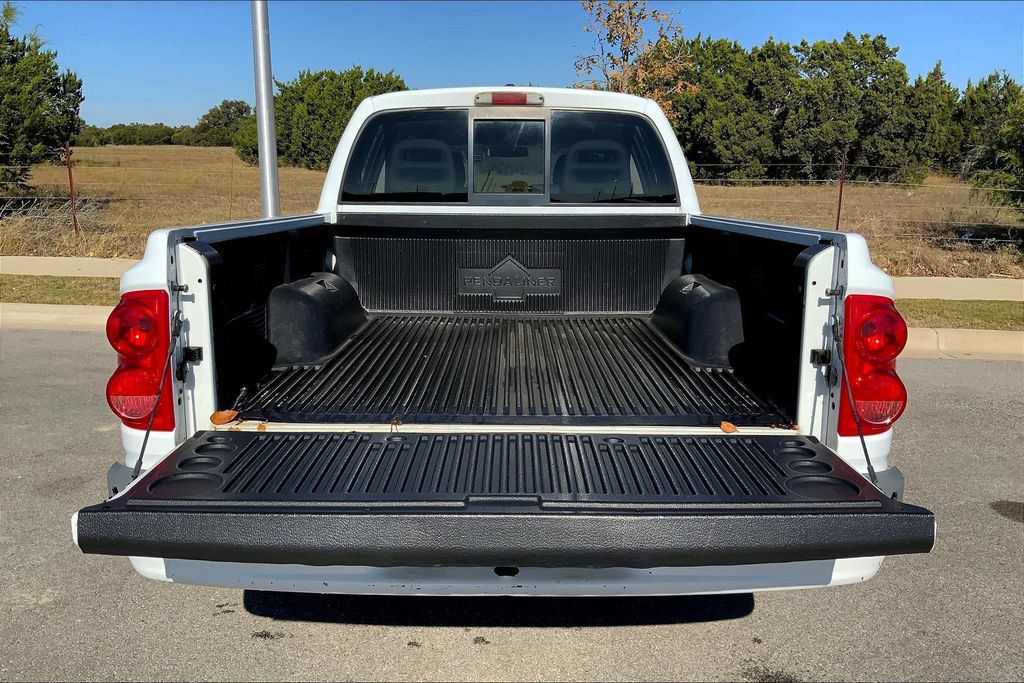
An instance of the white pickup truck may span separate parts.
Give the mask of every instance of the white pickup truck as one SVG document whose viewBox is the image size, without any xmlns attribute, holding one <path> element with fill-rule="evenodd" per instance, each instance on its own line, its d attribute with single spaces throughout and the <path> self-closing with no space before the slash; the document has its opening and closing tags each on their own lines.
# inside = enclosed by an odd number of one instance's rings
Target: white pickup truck
<svg viewBox="0 0 1024 683">
<path fill-rule="evenodd" d="M 903 476 L 889 463 L 893 424 L 905 409 L 907 393 L 894 368 L 908 331 L 892 302 L 892 280 L 871 264 L 864 239 L 852 234 L 702 215 L 683 153 L 664 114 L 653 101 L 626 95 L 578 90 L 509 87 L 410 91 L 368 98 L 356 110 L 333 156 L 316 214 L 155 231 L 141 261 L 125 274 L 106 332 L 120 362 L 107 386 L 107 400 L 121 422 L 125 458 L 108 473 L 108 499 L 73 515 L 73 540 L 86 553 L 129 556 L 137 572 L 154 579 L 241 588 L 348 593 L 595 595 L 710 593 L 827 586 L 864 581 L 876 573 L 885 555 L 929 552 L 936 532 L 932 512 L 902 502 Z"/>
</svg>

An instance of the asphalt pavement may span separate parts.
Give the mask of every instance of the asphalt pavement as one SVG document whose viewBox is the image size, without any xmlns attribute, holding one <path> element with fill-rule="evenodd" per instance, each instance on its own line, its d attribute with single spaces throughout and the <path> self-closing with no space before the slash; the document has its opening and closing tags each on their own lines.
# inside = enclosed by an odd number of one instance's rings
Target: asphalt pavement
<svg viewBox="0 0 1024 683">
<path fill-rule="evenodd" d="M 629 599 L 359 597 L 275 594 L 158 583 L 137 577 L 124 559 L 82 555 L 69 540 L 69 514 L 101 499 L 106 467 L 120 456 L 119 434 L 102 394 L 115 359 L 100 333 L 5 329 L 0 332 L 0 614 L 0 680 L 97 679 L 376 679 L 657 680 L 680 679 L 760 681 L 819 680 L 1021 680 L 1024 676 L 1021 636 L 1024 610 L 1024 362 L 970 360 L 906 360 L 899 368 L 911 391 L 911 403 L 895 434 L 895 460 L 907 475 L 907 500 L 933 509 L 938 521 L 938 544 L 932 554 L 889 558 L 871 582 L 833 589 L 732 596 Z"/>
</svg>

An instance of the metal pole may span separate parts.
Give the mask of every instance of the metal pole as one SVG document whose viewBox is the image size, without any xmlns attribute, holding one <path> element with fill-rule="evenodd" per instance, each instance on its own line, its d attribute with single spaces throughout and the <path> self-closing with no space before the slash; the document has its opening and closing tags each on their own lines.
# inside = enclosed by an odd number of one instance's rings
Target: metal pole
<svg viewBox="0 0 1024 683">
<path fill-rule="evenodd" d="M 263 218 L 280 216 L 278 184 L 276 141 L 273 100 L 273 85 L 270 56 L 268 11 L 266 0 L 251 0 L 254 71 L 260 176 L 260 191 Z"/>
</svg>

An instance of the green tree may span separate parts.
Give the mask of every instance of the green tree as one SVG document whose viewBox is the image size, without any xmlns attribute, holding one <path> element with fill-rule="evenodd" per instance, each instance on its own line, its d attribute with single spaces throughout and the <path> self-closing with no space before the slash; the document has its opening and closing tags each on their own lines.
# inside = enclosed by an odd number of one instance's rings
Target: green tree
<svg viewBox="0 0 1024 683">
<path fill-rule="evenodd" d="M 885 37 L 863 35 L 854 48 L 853 62 L 858 86 L 862 92 L 860 103 L 860 118 L 850 163 L 862 166 L 851 175 L 872 180 L 896 180 L 918 182 L 925 176 L 926 170 L 914 153 L 913 146 L 905 134 L 911 124 L 910 89 L 909 78 L 904 63 L 897 58 L 898 48 L 889 46 Z"/>
<path fill-rule="evenodd" d="M 911 120 L 907 134 L 915 157 L 921 162 L 935 168 L 949 166 L 957 155 L 957 149 L 961 142 L 961 131 L 954 121 L 959 99 L 959 91 L 947 81 L 941 67 L 941 62 L 937 62 L 932 71 L 925 77 L 918 77 L 911 88 L 910 99 Z"/>
<path fill-rule="evenodd" d="M 994 72 L 976 84 L 969 81 L 958 105 L 954 119 L 960 130 L 960 141 L 957 166 L 964 177 L 971 177 L 980 172 L 999 168 L 1001 163 L 998 156 L 998 148 L 993 142 L 1000 138 L 1003 125 L 1007 118 L 1010 105 L 1022 94 L 1021 86 L 1005 73 Z"/>
<path fill-rule="evenodd" d="M 82 128 L 72 141 L 72 144 L 77 147 L 94 147 L 109 144 L 109 137 L 105 128 L 86 124 Z"/>
<path fill-rule="evenodd" d="M 739 178 L 762 177 L 767 171 L 766 165 L 773 158 L 775 150 L 772 134 L 773 119 L 758 100 L 759 88 L 765 78 L 749 52 L 736 42 L 698 37 L 681 44 L 686 66 L 680 77 L 699 86 L 684 89 L 674 95 L 670 101 L 677 134 L 682 142 L 690 160 L 700 167 L 698 175 L 705 177 L 724 177 Z"/>
<path fill-rule="evenodd" d="M 136 130 L 136 138 L 134 144 L 141 145 L 166 145 L 171 144 L 172 137 L 174 133 L 174 128 L 163 123 L 156 123 L 152 124 L 138 124 Z"/>
<path fill-rule="evenodd" d="M 854 175 L 877 180 L 900 178 L 910 180 L 920 177 L 922 171 L 906 138 L 906 131 L 910 123 L 909 86 L 905 65 L 895 57 L 899 48 L 890 47 L 885 37 L 864 35 L 857 37 L 849 33 L 840 41 L 803 42 L 795 48 L 800 76 L 797 82 L 795 102 L 785 121 L 781 146 L 783 163 L 792 163 L 802 178 L 830 178 L 836 175 L 836 162 L 845 155 L 849 163 L 860 167 Z"/>
<path fill-rule="evenodd" d="M 343 72 L 325 71 L 312 72 L 303 70 L 294 81 L 276 83 L 278 91 L 274 98 L 274 106 L 279 163 L 313 169 L 326 170 L 341 135 L 356 107 L 367 97 L 407 89 L 404 80 L 393 72 L 382 73 L 371 69 L 365 71 L 357 65 Z M 236 153 L 247 163 L 258 162 L 257 132 L 255 116 L 249 116 L 241 122 L 233 138 Z"/>
<path fill-rule="evenodd" d="M 175 145 L 190 146 L 197 146 L 195 128 L 192 126 L 183 125 L 176 128 L 171 138 L 171 144 Z M 224 145 L 230 144 L 230 140 L 229 142 Z"/>
<path fill-rule="evenodd" d="M 754 47 L 750 52 L 751 74 L 748 86 L 748 96 L 755 104 L 758 110 L 766 120 L 773 151 L 767 158 L 768 162 L 780 163 L 786 121 L 797 102 L 799 73 L 799 63 L 791 45 L 769 38 L 763 45 Z M 769 166 L 764 174 L 770 177 L 787 177 L 789 166 Z"/>
<path fill-rule="evenodd" d="M 258 164 L 258 133 L 256 116 L 252 115 L 241 121 L 232 139 L 232 145 L 237 156 L 247 163 L 253 165 Z M 275 131 L 278 135 L 278 151 L 280 155 L 281 146 L 279 131 L 276 127 L 276 119 L 275 122 Z M 277 105 L 275 96 L 275 120 Z M 281 160 L 279 155 L 278 163 L 280 166 Z"/>
<path fill-rule="evenodd" d="M 1003 121 L 993 146 L 994 167 L 976 172 L 975 184 L 987 190 L 989 195 L 997 202 L 1015 207 L 1024 215 L 1024 93 L 1019 92 L 1008 105 Z"/>
<path fill-rule="evenodd" d="M 56 52 L 44 49 L 44 41 L 34 32 L 18 37 L 11 32 L 18 14 L 11 2 L 4 2 L 0 12 L 0 183 L 26 185 L 30 164 L 59 159 L 64 143 L 73 139 L 83 125 L 78 112 L 83 98 L 81 80 L 71 71 L 60 71 Z"/>
<path fill-rule="evenodd" d="M 252 115 L 252 107 L 246 102 L 239 100 L 224 100 L 218 105 L 212 108 L 200 118 L 192 130 L 191 136 L 183 134 L 180 139 L 184 141 L 178 144 L 190 144 L 202 146 L 230 146 L 234 136 L 243 120 Z M 191 142 L 184 142 L 187 138 L 191 138 Z"/>
</svg>

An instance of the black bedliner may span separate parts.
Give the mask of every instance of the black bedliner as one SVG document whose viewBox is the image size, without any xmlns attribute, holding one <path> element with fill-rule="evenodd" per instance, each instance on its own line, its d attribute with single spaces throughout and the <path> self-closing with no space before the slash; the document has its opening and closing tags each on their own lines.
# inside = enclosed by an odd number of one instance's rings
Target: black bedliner
<svg viewBox="0 0 1024 683">
<path fill-rule="evenodd" d="M 814 438 L 793 436 L 666 436 L 505 433 L 477 434 L 204 432 L 192 438 L 120 496 L 78 513 L 78 544 L 87 553 L 248 562 L 390 566 L 678 566 L 757 563 L 927 552 L 935 539 L 931 512 L 888 499 Z"/>
<path fill-rule="evenodd" d="M 248 238 L 203 246 L 210 271 L 217 409 L 239 408 L 247 418 L 299 423 L 380 423 L 489 424 L 717 426 L 723 420 L 742 425 L 789 425 L 796 414 L 798 377 L 806 360 L 800 357 L 805 253 L 816 247 L 748 237 L 690 233 L 684 226 L 591 231 L 535 226 L 500 231 L 486 226 L 414 229 L 392 216 L 399 224 L 388 228 L 344 225 L 330 232 Z"/>
<path fill-rule="evenodd" d="M 245 418 L 292 422 L 388 422 L 396 419 L 409 423 L 523 423 L 544 424 L 717 425 L 724 420 L 747 425 L 789 424 L 775 407 L 759 398 L 728 368 L 703 367 L 688 359 L 652 322 L 650 316 L 533 316 L 376 314 L 346 340 L 328 363 L 275 369 L 239 407 Z"/>
</svg>

